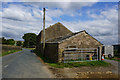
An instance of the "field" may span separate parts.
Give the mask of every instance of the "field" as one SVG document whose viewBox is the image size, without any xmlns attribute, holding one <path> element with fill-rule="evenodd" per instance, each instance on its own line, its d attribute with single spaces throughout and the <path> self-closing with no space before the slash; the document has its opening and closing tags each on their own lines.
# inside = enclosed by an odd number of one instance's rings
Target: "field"
<svg viewBox="0 0 120 80">
<path fill-rule="evenodd" d="M 18 51 L 22 50 L 23 49 L 19 46 L 9 45 L 0 45 L 2 48 L 2 52 L 1 50 L 2 54 L 0 54 L 0 56 L 4 56 Z"/>
<path fill-rule="evenodd" d="M 14 53 L 22 50 L 10 50 L 5 52 L 4 51 L 1 55 L 0 53 L 0 56 L 4 56 L 12 53 Z"/>
</svg>

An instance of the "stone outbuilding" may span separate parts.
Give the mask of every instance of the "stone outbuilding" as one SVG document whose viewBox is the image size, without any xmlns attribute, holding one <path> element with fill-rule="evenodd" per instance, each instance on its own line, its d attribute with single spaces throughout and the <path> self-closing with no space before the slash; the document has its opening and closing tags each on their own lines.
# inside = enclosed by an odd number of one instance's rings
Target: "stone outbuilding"
<svg viewBox="0 0 120 80">
<path fill-rule="evenodd" d="M 46 32 L 45 41 L 46 39 L 45 49 L 44 54 L 45 52 L 45 57 L 46 57 L 53 62 L 62 62 L 63 58 L 63 53 L 64 49 L 70 47 L 85 48 L 96 48 L 100 46 L 102 46 L 102 45 L 99 41 L 94 38 L 84 30 L 76 33 L 74 33 L 69 30 L 62 24 L 58 22 L 58 23 L 55 24 L 47 28 L 46 27 L 45 34 Z M 36 48 L 39 52 L 40 50 L 40 54 L 43 54 L 42 41 L 43 43 L 43 31 L 41 31 L 39 35 L 37 37 L 37 44 Z"/>
</svg>

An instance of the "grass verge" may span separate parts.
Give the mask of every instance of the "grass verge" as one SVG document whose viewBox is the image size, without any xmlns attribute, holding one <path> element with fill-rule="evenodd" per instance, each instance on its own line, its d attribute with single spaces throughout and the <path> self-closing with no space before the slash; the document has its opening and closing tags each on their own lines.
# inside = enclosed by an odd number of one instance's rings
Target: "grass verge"
<svg viewBox="0 0 120 80">
<path fill-rule="evenodd" d="M 26 49 L 35 50 L 35 48 L 24 48 Z"/>
<path fill-rule="evenodd" d="M 35 49 L 32 51 L 38 56 L 46 63 L 51 63 L 53 62 L 48 59 L 44 57 L 40 54 L 40 52 Z"/>
<path fill-rule="evenodd" d="M 80 62 L 76 62 L 62 63 L 53 63 L 49 60 L 41 55 L 38 51 L 34 50 L 34 53 L 41 58 L 44 62 L 53 67 L 60 68 L 68 67 L 69 68 L 75 67 L 88 66 L 101 66 L 106 67 L 111 65 L 112 64 L 102 61 L 88 61 Z"/>
<path fill-rule="evenodd" d="M 69 67 L 70 68 L 75 67 L 88 66 L 99 66 L 100 67 L 101 66 L 106 67 L 112 64 L 102 61 L 87 61 L 85 62 L 77 62 L 63 63 L 48 63 L 49 65 L 53 67 L 60 68 Z"/>
<path fill-rule="evenodd" d="M 0 56 L 4 56 L 10 54 L 20 51 L 22 50 L 10 50 L 6 52 L 4 52 L 1 54 L 0 55 Z"/>
<path fill-rule="evenodd" d="M 119 57 L 115 57 L 110 59 L 108 58 L 104 58 L 106 59 L 118 61 L 120 62 L 120 58 Z"/>
</svg>

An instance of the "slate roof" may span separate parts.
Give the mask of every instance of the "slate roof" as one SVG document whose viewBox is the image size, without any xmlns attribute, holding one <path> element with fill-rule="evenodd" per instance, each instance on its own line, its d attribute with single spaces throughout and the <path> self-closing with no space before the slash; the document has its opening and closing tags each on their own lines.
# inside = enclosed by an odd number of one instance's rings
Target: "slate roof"
<svg viewBox="0 0 120 80">
<path fill-rule="evenodd" d="M 78 32 L 67 35 L 59 37 L 55 39 L 47 40 L 45 41 L 49 43 L 49 42 L 53 43 L 51 42 L 57 43 L 62 41 L 66 39 L 76 35 L 77 34 L 81 33 L 85 31 L 86 32 L 85 30 Z"/>
</svg>

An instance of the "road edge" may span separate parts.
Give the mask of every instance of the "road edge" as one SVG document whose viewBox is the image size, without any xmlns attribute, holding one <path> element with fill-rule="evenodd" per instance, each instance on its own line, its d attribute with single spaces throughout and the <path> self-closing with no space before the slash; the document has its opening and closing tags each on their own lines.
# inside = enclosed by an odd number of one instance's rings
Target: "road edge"
<svg viewBox="0 0 120 80">
<path fill-rule="evenodd" d="M 43 67 L 50 76 L 52 78 L 57 78 L 55 76 L 49 68 L 49 65 L 46 63 L 38 56 L 33 52 L 33 55 L 34 53 L 41 62 L 44 66 L 45 67 Z"/>
</svg>

